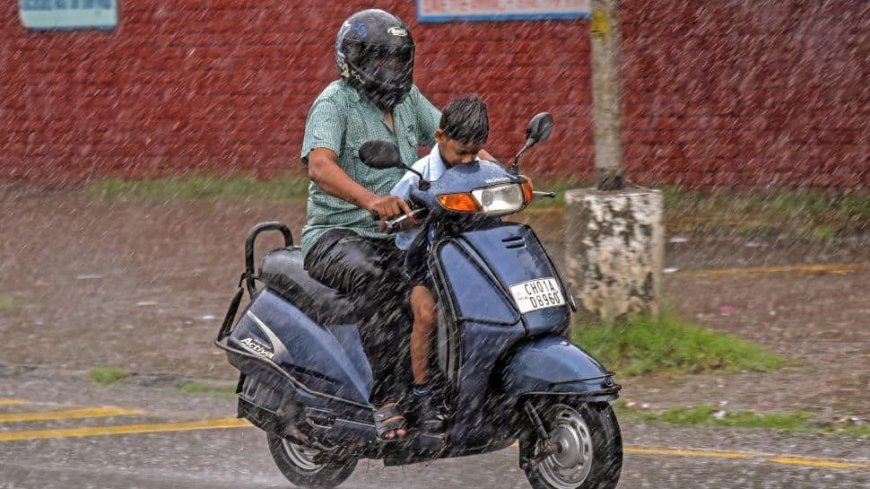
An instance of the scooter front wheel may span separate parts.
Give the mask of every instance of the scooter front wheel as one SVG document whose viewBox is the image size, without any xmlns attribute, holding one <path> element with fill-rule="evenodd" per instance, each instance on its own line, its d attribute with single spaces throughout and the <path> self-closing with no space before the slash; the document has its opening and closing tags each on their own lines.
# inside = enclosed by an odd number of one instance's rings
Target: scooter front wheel
<svg viewBox="0 0 870 489">
<path fill-rule="evenodd" d="M 589 403 L 562 400 L 543 404 L 539 410 L 541 419 L 549 436 L 549 441 L 559 448 L 549 456 L 541 455 L 543 446 L 535 428 L 530 423 L 529 436 L 519 442 L 521 461 L 535 460 L 536 464 L 524 467 L 528 480 L 534 489 L 612 489 L 616 487 L 620 476 L 623 456 L 620 429 L 612 409 L 608 403 Z"/>
<path fill-rule="evenodd" d="M 289 481 L 297 486 L 315 489 L 331 489 L 343 483 L 353 472 L 357 464 L 357 458 L 343 458 L 333 457 L 317 449 L 298 444 L 288 439 L 273 433 L 268 433 L 268 443 L 271 454 L 278 468 Z"/>
</svg>

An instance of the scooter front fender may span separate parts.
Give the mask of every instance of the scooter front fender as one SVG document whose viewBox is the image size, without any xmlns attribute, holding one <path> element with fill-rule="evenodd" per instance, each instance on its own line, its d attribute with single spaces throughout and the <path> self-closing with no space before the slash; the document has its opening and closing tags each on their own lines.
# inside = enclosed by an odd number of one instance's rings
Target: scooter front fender
<svg viewBox="0 0 870 489">
<path fill-rule="evenodd" d="M 560 336 L 553 335 L 534 339 L 520 346 L 506 362 L 502 370 L 501 387 L 509 400 L 516 400 L 525 395 L 566 395 L 587 397 L 591 401 L 610 401 L 616 399 L 621 386 L 613 381 L 611 372 L 607 371 L 601 364 L 585 351 Z"/>
</svg>

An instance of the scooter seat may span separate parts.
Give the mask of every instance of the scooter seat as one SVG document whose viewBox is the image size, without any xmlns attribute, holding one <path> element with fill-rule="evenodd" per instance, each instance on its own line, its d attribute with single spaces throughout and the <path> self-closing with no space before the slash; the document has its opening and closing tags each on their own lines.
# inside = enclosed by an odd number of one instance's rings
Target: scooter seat
<svg viewBox="0 0 870 489">
<path fill-rule="evenodd" d="M 264 255 L 261 262 L 260 279 L 266 286 L 294 304 L 313 320 L 322 325 L 354 324 L 359 321 L 352 304 L 337 291 L 310 277 L 303 267 L 303 256 L 299 248 L 294 247 L 274 250 Z"/>
</svg>

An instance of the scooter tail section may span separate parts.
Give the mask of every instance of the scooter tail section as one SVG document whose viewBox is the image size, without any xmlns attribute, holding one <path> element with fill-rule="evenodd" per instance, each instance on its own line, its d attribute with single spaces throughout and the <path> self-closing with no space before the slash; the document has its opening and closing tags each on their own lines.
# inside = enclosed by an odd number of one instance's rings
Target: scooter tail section
<svg viewBox="0 0 870 489">
<path fill-rule="evenodd" d="M 369 408 L 368 398 L 372 382 L 371 373 L 362 351 L 362 347 L 353 325 L 338 326 L 334 329 L 345 328 L 353 331 L 340 331 L 338 337 L 333 331 L 316 323 L 290 302 L 269 290 L 265 289 L 256 294 L 255 298 L 243 313 L 227 338 L 218 345 L 228 352 L 230 362 L 246 375 L 258 378 L 278 373 L 298 390 L 327 402 L 337 401 L 363 408 Z"/>
<path fill-rule="evenodd" d="M 590 401 L 611 401 L 617 399 L 621 386 L 613 381 L 611 373 L 589 354 L 563 337 L 554 335 L 532 339 L 517 348 L 501 369 L 501 386 L 508 399 L 515 400 L 527 395 L 543 395 L 576 396 L 586 398 Z"/>
</svg>

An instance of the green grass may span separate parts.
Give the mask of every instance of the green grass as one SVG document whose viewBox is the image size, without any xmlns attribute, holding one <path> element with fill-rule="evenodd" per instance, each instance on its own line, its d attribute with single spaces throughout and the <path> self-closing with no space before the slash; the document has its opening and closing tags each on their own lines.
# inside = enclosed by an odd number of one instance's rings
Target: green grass
<svg viewBox="0 0 870 489">
<path fill-rule="evenodd" d="M 11 296 L 5 295 L 0 295 L 0 311 L 7 312 L 14 312 L 22 310 L 25 306 L 24 302 Z"/>
<path fill-rule="evenodd" d="M 714 332 L 671 315 L 659 317 L 636 317 L 616 324 L 574 325 L 573 340 L 621 376 L 635 376 L 647 374 L 659 374 L 676 375 L 714 371 L 738 372 L 743 370 L 765 372 L 784 366 L 785 360 L 758 347 L 733 336 Z"/>
<path fill-rule="evenodd" d="M 665 224 L 668 234 L 723 235 L 794 238 L 813 240 L 828 240 L 836 237 L 870 232 L 870 192 L 832 193 L 817 191 L 790 191 L 786 190 L 768 191 L 754 190 L 737 192 L 724 190 L 709 192 L 686 191 L 676 187 L 666 187 L 662 189 L 665 212 Z M 533 179 L 536 190 L 557 191 L 557 199 L 536 198 L 529 208 L 559 208 L 564 206 L 564 191 L 576 188 L 590 188 L 593 183 L 567 179 L 542 179 Z"/>
<path fill-rule="evenodd" d="M 112 367 L 107 368 L 99 368 L 91 370 L 88 374 L 88 377 L 95 383 L 101 385 L 112 385 L 125 380 L 132 375 L 122 368 Z"/>
<path fill-rule="evenodd" d="M 756 236 L 790 237 L 814 240 L 826 240 L 839 236 L 870 231 L 870 193 L 828 193 L 808 191 L 735 192 L 686 192 L 671 188 L 664 191 L 664 203 L 666 215 L 666 227 L 670 233 L 720 234 L 724 231 L 732 234 Z"/>
<path fill-rule="evenodd" d="M 229 396 L 235 396 L 236 385 L 216 385 L 190 380 L 175 381 L 169 385 L 174 385 L 178 391 L 187 394 L 199 394 Z M 133 378 L 135 374 L 129 372 L 122 368 L 113 367 L 91 369 L 88 373 L 88 376 L 92 382 L 101 385 L 111 385 L 127 381 Z M 160 385 L 158 384 L 148 384 L 151 385 Z"/>
<path fill-rule="evenodd" d="M 678 425 L 689 425 L 708 424 L 720 426 L 778 429 L 794 430 L 810 428 L 808 422 L 813 416 L 807 413 L 783 413 L 763 414 L 751 412 L 725 412 L 719 417 L 714 416 L 719 410 L 713 406 L 705 405 L 694 407 L 678 407 L 667 410 L 656 416 L 661 420 L 668 423 Z"/>
<path fill-rule="evenodd" d="M 670 234 L 795 238 L 813 240 L 828 240 L 835 237 L 870 232 L 870 193 L 828 193 L 817 191 L 731 191 L 697 192 L 666 186 L 663 190 L 666 231 Z M 199 199 L 290 201 L 306 199 L 309 181 L 306 176 L 293 174 L 262 180 L 250 175 L 223 177 L 204 175 L 182 176 L 137 180 L 109 178 L 90 183 L 84 189 L 89 195 L 111 198 Z M 538 198 L 530 205 L 531 209 L 564 208 L 564 191 L 576 188 L 590 188 L 591 183 L 569 178 L 543 178 L 533 178 L 536 190 L 557 192 L 556 199 Z"/>
<path fill-rule="evenodd" d="M 870 425 L 862 424 L 823 422 L 816 421 L 813 414 L 804 412 L 790 413 L 760 413 L 748 411 L 727 411 L 710 405 L 673 407 L 665 410 L 642 410 L 635 407 L 629 407 L 622 401 L 615 404 L 619 415 L 650 422 L 660 422 L 680 426 L 698 426 L 731 427 L 830 433 L 834 432 L 856 436 L 870 436 Z"/>
<path fill-rule="evenodd" d="M 84 190 L 91 195 L 110 198 L 201 199 L 245 200 L 252 199 L 278 201 L 299 200 L 307 198 L 308 178 L 303 176 L 284 176 L 262 181 L 252 176 L 240 176 L 224 178 L 201 175 L 200 176 L 170 177 L 153 179 L 135 180 L 112 178 L 100 180 L 87 185 Z"/>
<path fill-rule="evenodd" d="M 189 394 L 202 394 L 228 396 L 235 396 L 236 392 L 236 385 L 228 386 L 217 386 L 205 384 L 194 381 L 188 381 L 181 384 L 178 388 L 179 391 Z"/>
</svg>

